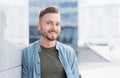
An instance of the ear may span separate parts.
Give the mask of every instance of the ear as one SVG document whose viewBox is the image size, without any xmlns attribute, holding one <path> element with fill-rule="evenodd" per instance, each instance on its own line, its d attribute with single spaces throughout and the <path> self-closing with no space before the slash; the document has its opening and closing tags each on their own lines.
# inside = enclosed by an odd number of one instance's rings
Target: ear
<svg viewBox="0 0 120 78">
<path fill-rule="evenodd" d="M 39 21 L 37 24 L 37 28 L 40 32 L 41 29 L 41 26 Z"/>
</svg>

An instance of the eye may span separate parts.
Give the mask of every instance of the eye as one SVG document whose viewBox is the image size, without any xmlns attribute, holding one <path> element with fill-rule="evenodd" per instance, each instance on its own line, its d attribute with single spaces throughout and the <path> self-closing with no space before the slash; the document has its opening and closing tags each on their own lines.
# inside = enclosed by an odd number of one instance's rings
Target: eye
<svg viewBox="0 0 120 78">
<path fill-rule="evenodd" d="M 60 23 L 56 23 L 56 26 L 60 26 Z"/>
<path fill-rule="evenodd" d="M 47 22 L 48 26 L 49 25 L 53 24 L 51 22 Z"/>
</svg>

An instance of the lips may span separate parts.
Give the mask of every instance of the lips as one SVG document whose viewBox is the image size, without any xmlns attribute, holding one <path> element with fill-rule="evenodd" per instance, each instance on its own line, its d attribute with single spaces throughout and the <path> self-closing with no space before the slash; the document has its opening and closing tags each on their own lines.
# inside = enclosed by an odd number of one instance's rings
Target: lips
<svg viewBox="0 0 120 78">
<path fill-rule="evenodd" d="M 50 32 L 50 34 L 56 34 L 56 32 Z"/>
<path fill-rule="evenodd" d="M 57 32 L 53 31 L 49 31 L 50 34 L 57 34 Z"/>
</svg>

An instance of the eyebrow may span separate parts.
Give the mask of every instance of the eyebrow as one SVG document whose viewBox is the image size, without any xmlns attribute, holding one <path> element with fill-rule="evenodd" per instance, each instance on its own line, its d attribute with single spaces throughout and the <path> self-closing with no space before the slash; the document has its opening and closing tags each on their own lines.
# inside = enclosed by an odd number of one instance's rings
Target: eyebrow
<svg viewBox="0 0 120 78">
<path fill-rule="evenodd" d="M 48 21 L 46 22 L 54 22 L 50 20 Z M 60 21 L 56 21 L 58 23 L 62 23 Z"/>
</svg>

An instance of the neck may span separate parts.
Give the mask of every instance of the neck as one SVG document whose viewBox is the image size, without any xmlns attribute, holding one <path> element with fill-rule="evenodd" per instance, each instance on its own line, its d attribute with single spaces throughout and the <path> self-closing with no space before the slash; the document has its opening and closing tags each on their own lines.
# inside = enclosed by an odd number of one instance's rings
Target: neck
<svg viewBox="0 0 120 78">
<path fill-rule="evenodd" d="M 46 48 L 50 48 L 55 46 L 56 44 L 56 40 L 52 41 L 49 40 L 43 37 L 41 37 L 40 41 L 40 45 Z"/>
</svg>

